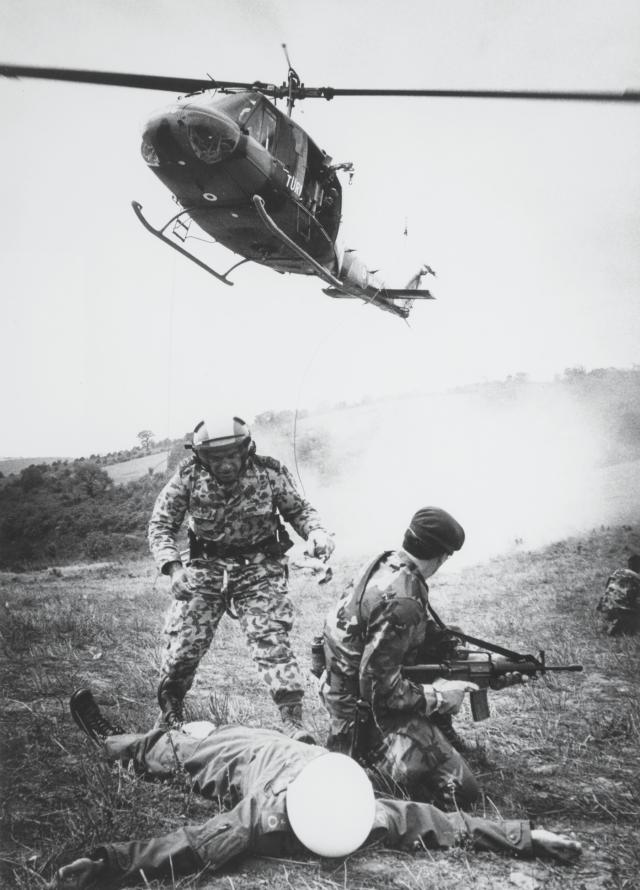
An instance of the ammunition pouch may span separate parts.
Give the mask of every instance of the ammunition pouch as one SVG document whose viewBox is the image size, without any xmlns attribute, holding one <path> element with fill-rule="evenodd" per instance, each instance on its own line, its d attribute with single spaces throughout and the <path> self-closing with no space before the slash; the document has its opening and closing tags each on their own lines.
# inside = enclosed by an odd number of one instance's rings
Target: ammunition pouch
<svg viewBox="0 0 640 890">
<path fill-rule="evenodd" d="M 327 668 L 326 680 L 332 692 L 337 695 L 344 696 L 344 695 L 353 697 L 354 700 L 360 700 L 360 693 L 359 680 L 357 676 L 347 676 Z"/>
<path fill-rule="evenodd" d="M 253 544 L 241 545 L 232 545 L 200 538 L 189 528 L 188 535 L 190 559 L 231 559 L 246 563 L 254 562 L 259 555 L 279 559 L 292 547 L 293 543 L 285 529 L 281 527 L 277 533 Z"/>
<path fill-rule="evenodd" d="M 318 635 L 313 638 L 310 649 L 311 661 L 311 665 L 310 669 L 311 673 L 319 679 L 321 678 L 326 669 L 326 660 L 324 648 L 324 639 L 323 635 Z"/>
<path fill-rule="evenodd" d="M 354 721 L 351 733 L 349 755 L 365 768 L 370 768 L 375 765 L 383 740 L 383 736 L 377 724 L 370 704 L 360 698 L 356 703 Z"/>
</svg>

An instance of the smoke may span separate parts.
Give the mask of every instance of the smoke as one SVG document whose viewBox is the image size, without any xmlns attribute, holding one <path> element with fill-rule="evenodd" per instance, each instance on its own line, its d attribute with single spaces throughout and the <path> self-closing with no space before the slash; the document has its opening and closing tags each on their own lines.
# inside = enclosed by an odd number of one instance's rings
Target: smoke
<svg viewBox="0 0 640 890">
<path fill-rule="evenodd" d="M 611 433 L 601 411 L 560 386 L 528 384 L 498 384 L 469 392 L 395 399 L 312 417 L 298 425 L 298 436 L 324 437 L 336 472 L 332 479 L 305 464 L 299 472 L 307 497 L 320 509 L 327 524 L 335 531 L 339 556 L 363 557 L 380 549 L 398 546 L 413 511 L 425 505 L 439 505 L 453 514 L 465 528 L 468 538 L 455 566 L 519 547 L 530 549 L 600 525 L 637 520 L 640 486 L 637 462 L 629 461 L 603 467 L 603 459 L 610 451 Z M 280 457 L 294 470 L 292 450 L 285 454 L 280 446 Z M 262 435 L 258 444 L 264 452 Z"/>
</svg>

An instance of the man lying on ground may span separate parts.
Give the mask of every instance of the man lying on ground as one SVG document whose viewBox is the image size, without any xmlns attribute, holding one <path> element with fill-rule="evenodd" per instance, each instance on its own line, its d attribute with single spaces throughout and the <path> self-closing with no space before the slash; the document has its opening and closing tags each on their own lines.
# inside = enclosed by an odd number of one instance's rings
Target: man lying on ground
<svg viewBox="0 0 640 890">
<path fill-rule="evenodd" d="M 578 858 L 582 846 L 570 838 L 541 829 L 532 829 L 527 820 L 494 821 L 457 812 L 447 814 L 432 805 L 376 795 L 366 773 L 351 757 L 300 742 L 276 731 L 232 725 L 216 729 L 212 724 L 186 724 L 179 730 L 155 729 L 143 734 L 127 733 L 107 721 L 87 688 L 73 694 L 70 705 L 75 722 L 110 759 L 132 763 L 137 773 L 156 778 L 166 778 L 181 769 L 190 775 L 195 791 L 210 799 L 222 799 L 231 807 L 202 824 L 186 826 L 164 835 L 146 840 L 103 844 L 58 871 L 53 887 L 77 889 L 197 872 L 208 866 L 215 871 L 241 853 L 288 857 L 303 848 L 321 856 L 339 857 L 351 854 L 366 842 L 383 841 L 386 846 L 410 850 L 447 848 L 467 843 L 480 851 L 492 851 L 524 856 L 548 855 L 566 863 Z"/>
</svg>

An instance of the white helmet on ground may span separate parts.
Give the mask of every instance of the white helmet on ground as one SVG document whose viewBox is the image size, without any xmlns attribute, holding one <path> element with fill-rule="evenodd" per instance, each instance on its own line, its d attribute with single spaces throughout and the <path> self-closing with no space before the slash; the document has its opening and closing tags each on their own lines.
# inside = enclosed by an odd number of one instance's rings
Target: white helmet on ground
<svg viewBox="0 0 640 890">
<path fill-rule="evenodd" d="M 204 739 L 216 729 L 215 725 L 211 721 L 203 720 L 197 720 L 199 721 L 194 721 L 183 723 L 181 727 L 182 732 L 196 739 Z"/>
<path fill-rule="evenodd" d="M 326 857 L 339 857 L 348 855 L 358 849 L 368 836 L 373 826 L 375 814 L 375 800 L 372 786 L 364 770 L 348 755 L 330 752 L 319 756 L 308 764 L 303 769 L 288 787 L 286 794 L 287 815 L 294 834 L 305 847 L 318 855 Z"/>
<path fill-rule="evenodd" d="M 251 437 L 250 428 L 242 418 L 234 417 L 230 420 L 218 420 L 210 423 L 203 420 L 194 428 L 192 447 L 196 449 L 202 447 L 209 449 L 224 448 L 231 446 L 241 446 L 249 444 Z"/>
</svg>

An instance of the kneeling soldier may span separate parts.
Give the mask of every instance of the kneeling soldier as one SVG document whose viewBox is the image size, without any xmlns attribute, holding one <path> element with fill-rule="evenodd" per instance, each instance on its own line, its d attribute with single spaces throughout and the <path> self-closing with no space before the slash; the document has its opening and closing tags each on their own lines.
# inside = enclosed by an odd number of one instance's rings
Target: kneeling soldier
<svg viewBox="0 0 640 890">
<path fill-rule="evenodd" d="M 424 507 L 413 516 L 400 549 L 384 552 L 374 559 L 327 615 L 324 630 L 326 680 L 321 693 L 331 719 L 328 748 L 346 753 L 353 752 L 387 779 L 391 788 L 400 788 L 410 799 L 450 801 L 454 795 L 459 803 L 471 803 L 481 792 L 473 774 L 456 747 L 462 747 L 450 719 L 460 708 L 467 692 L 477 688 L 472 682 L 439 680 L 432 685 L 421 685 L 403 677 L 402 666 L 415 664 L 419 653 L 458 645 L 458 640 L 430 616 L 427 581 L 464 542 L 464 530 L 450 514 L 437 507 Z M 354 734 L 359 727 L 358 700 L 367 704 L 372 717 L 373 730 L 364 741 L 358 738 L 358 752 L 354 752 Z M 438 662 L 449 657 L 442 653 L 425 659 Z"/>
</svg>

